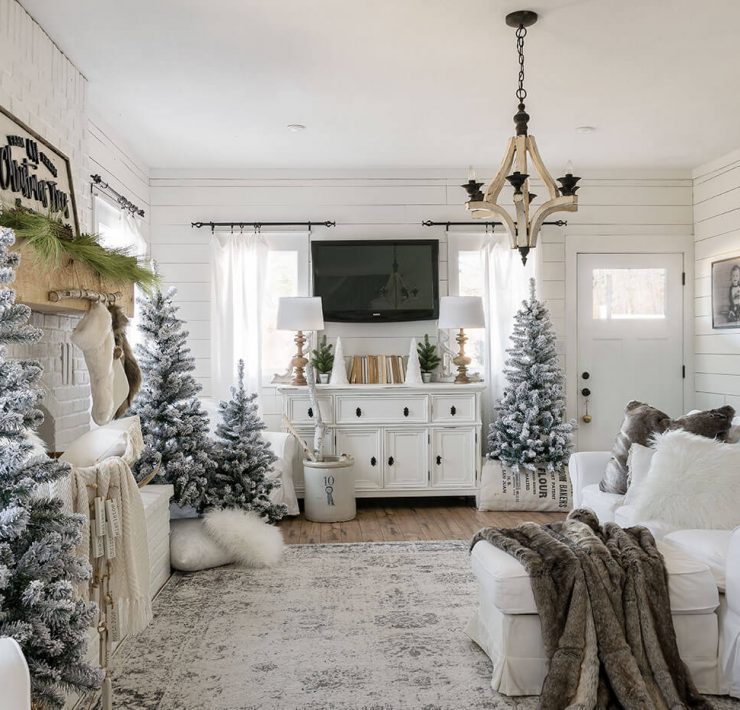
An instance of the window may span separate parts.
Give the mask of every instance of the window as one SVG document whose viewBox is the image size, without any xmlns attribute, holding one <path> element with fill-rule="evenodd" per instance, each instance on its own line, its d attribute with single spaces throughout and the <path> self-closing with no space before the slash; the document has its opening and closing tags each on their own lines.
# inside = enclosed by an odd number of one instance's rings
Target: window
<svg viewBox="0 0 740 710">
<path fill-rule="evenodd" d="M 666 292 L 667 270 L 659 268 L 610 268 L 610 269 L 593 269 L 593 320 L 627 320 L 666 319 Z"/>
<path fill-rule="evenodd" d="M 478 235 L 450 235 L 448 247 L 449 269 L 449 293 L 453 296 L 475 296 L 484 297 L 485 274 L 484 269 L 484 258 L 481 251 L 482 243 L 482 237 Z M 469 340 L 466 344 L 466 354 L 471 358 L 470 371 L 483 373 L 485 360 L 485 329 L 467 329 L 465 332 Z M 450 345 L 456 353 L 455 333 L 451 333 Z"/>
<path fill-rule="evenodd" d="M 107 248 L 122 248 L 129 249 L 131 253 L 138 256 L 147 254 L 148 246 L 138 227 L 137 218 L 127 213 L 117 204 L 103 195 L 95 192 L 93 200 L 93 215 L 94 233 L 101 235 L 100 243 Z M 137 321 L 136 307 L 127 331 L 127 337 L 133 348 L 139 340 L 139 331 Z M 136 286 L 134 295 L 137 299 L 141 294 L 140 289 Z"/>
<path fill-rule="evenodd" d="M 284 373 L 295 350 L 294 333 L 276 330 L 278 302 L 281 297 L 294 296 L 307 296 L 309 289 L 309 261 L 308 236 L 282 234 L 281 235 L 263 235 L 268 247 L 265 288 L 261 318 L 262 324 L 262 346 L 261 351 L 262 381 L 263 385 L 268 385 L 276 373 Z"/>
</svg>

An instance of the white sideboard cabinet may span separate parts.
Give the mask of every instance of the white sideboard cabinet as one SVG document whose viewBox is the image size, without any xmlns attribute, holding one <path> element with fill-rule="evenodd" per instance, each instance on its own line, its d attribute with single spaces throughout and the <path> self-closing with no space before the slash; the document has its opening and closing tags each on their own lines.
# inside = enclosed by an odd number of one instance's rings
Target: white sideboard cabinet
<svg viewBox="0 0 740 710">
<path fill-rule="evenodd" d="M 318 402 L 326 428 L 325 454 L 349 454 L 353 456 L 356 493 L 358 497 L 474 495 L 479 481 L 481 465 L 481 394 L 485 386 L 482 382 L 463 385 L 443 383 L 417 385 L 317 385 Z M 312 443 L 315 416 L 306 386 L 279 386 L 285 416 L 299 434 Z M 303 470 L 299 455 L 294 463 L 294 478 L 298 495 L 303 494 Z"/>
</svg>

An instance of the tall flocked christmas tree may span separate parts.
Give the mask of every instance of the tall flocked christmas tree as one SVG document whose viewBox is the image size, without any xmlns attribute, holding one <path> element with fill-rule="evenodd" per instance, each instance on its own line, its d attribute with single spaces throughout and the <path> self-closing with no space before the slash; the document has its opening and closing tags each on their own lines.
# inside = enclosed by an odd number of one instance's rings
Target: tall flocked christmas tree
<svg viewBox="0 0 740 710">
<path fill-rule="evenodd" d="M 268 495 L 281 483 L 267 476 L 276 458 L 269 444 L 260 434 L 266 427 L 259 415 L 255 394 L 247 394 L 244 384 L 244 362 L 240 360 L 238 367 L 238 382 L 231 389 L 231 400 L 219 403 L 219 412 L 221 420 L 217 426 L 214 452 L 217 468 L 206 493 L 206 506 L 214 508 L 237 508 L 258 513 L 271 522 L 279 521 L 288 512 L 285 505 L 272 503 Z"/>
<path fill-rule="evenodd" d="M 28 324 L 30 309 L 15 302 L 15 292 L 7 287 L 0 291 L 0 461 L 0 636 L 11 636 L 19 642 L 29 665 L 33 698 L 36 704 L 45 708 L 63 708 L 65 690 L 88 690 L 100 687 L 103 673 L 86 662 L 87 632 L 95 614 L 95 606 L 77 598 L 75 586 L 89 578 L 90 570 L 87 560 L 77 556 L 75 549 L 80 539 L 82 518 L 64 513 L 61 500 L 40 494 L 39 485 L 55 481 L 68 473 L 68 466 L 49 458 L 42 450 L 34 448 L 30 435 L 41 423 L 43 416 L 36 406 L 40 396 L 39 383 L 42 371 L 38 362 L 6 359 L 6 345 L 35 343 L 42 333 Z M 12 283 L 19 260 L 18 254 L 8 250 L 15 240 L 12 230 L 0 229 L 0 284 Z"/>
<path fill-rule="evenodd" d="M 208 435 L 208 417 L 197 398 L 200 388 L 192 373 L 195 368 L 194 361 L 186 344 L 188 334 L 173 302 L 175 290 L 170 288 L 165 295 L 158 288 L 151 296 L 138 300 L 142 310 L 140 328 L 146 338 L 137 347 L 137 354 L 143 377 L 142 388 L 132 406 L 130 413 L 139 415 L 146 449 L 133 469 L 138 481 L 146 478 L 160 465 L 154 481 L 174 484 L 174 501 L 181 506 L 202 507 L 204 492 L 215 467 L 212 457 L 212 445 Z"/>
<path fill-rule="evenodd" d="M 532 470 L 544 465 L 549 470 L 561 471 L 569 456 L 571 447 L 571 435 L 576 422 L 564 420 L 565 403 L 563 392 L 563 377 L 558 360 L 555 336 L 547 308 L 535 296 L 535 280 L 530 280 L 530 298 L 524 302 L 515 317 L 513 333 L 504 372 L 508 382 L 503 395 L 497 404 L 497 418 L 491 426 L 488 439 L 489 457 L 498 459 L 515 469 L 521 467 Z"/>
</svg>

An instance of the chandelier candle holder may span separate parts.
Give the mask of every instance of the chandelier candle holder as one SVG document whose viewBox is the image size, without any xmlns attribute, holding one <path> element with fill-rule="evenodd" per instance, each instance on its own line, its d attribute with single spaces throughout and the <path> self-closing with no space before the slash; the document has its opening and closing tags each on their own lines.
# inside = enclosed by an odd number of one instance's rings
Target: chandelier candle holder
<svg viewBox="0 0 740 710">
<path fill-rule="evenodd" d="M 438 325 L 438 329 L 460 329 L 456 338 L 458 344 L 459 352 L 453 359 L 453 364 L 457 366 L 457 376 L 454 380 L 455 384 L 468 384 L 470 380 L 467 373 L 467 369 L 471 362 L 471 358 L 465 354 L 465 344 L 469 338 L 465 335 L 464 328 L 471 328 L 475 329 L 485 327 L 485 321 L 482 301 L 481 297 L 461 297 L 441 297 L 440 302 L 440 311 Z"/>
<path fill-rule="evenodd" d="M 529 115 L 526 111 L 524 101 L 527 95 L 524 85 L 524 40 L 528 30 L 538 19 L 537 13 L 525 10 L 511 13 L 506 16 L 506 25 L 516 28 L 517 48 L 519 68 L 517 89 L 518 109 L 514 117 L 516 135 L 510 138 L 499 170 L 483 194 L 481 185 L 472 174 L 467 183 L 461 186 L 468 192 L 467 208 L 475 219 L 500 218 L 509 235 L 512 247 L 520 252 L 524 265 L 531 249 L 535 248 L 539 232 L 547 217 L 556 212 L 576 212 L 578 208 L 577 184 L 580 179 L 570 172 L 558 179 L 559 187 L 546 168 L 540 156 L 534 136 L 528 134 Z M 548 192 L 548 200 L 532 212 L 532 203 L 537 196 L 529 191 L 530 176 L 528 158 Z M 498 201 L 502 190 L 507 181 L 513 188 L 515 219 Z"/>
<path fill-rule="evenodd" d="M 291 384 L 299 386 L 307 385 L 305 370 L 309 360 L 304 356 L 304 346 L 306 342 L 304 331 L 318 331 L 323 330 L 324 326 L 321 297 L 281 297 L 278 303 L 277 330 L 296 331 L 295 342 L 297 351 L 291 362 L 294 372 Z"/>
</svg>

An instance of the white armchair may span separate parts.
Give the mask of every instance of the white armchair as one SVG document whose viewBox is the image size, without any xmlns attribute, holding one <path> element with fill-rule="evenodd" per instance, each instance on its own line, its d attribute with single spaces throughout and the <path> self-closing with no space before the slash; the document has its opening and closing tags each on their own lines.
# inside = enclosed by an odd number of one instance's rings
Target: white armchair
<svg viewBox="0 0 740 710">
<path fill-rule="evenodd" d="M 0 701 L 0 707 L 16 710 L 30 710 L 31 706 L 30 676 L 27 663 L 19 645 L 14 639 L 3 636 L 0 640 L 0 687 L 2 694 Z"/>
<path fill-rule="evenodd" d="M 583 505 L 583 491 L 587 486 L 598 485 L 604 474 L 608 462 L 611 456 L 611 452 L 597 451 L 578 452 L 571 455 L 568 468 L 572 485 L 574 509 Z"/>
<path fill-rule="evenodd" d="M 725 608 L 720 612 L 722 621 L 721 632 L 721 642 L 722 656 L 720 660 L 723 674 L 727 681 L 729 694 L 740 699 L 740 526 L 731 533 L 727 555 L 726 570 L 726 577 Z"/>
</svg>

